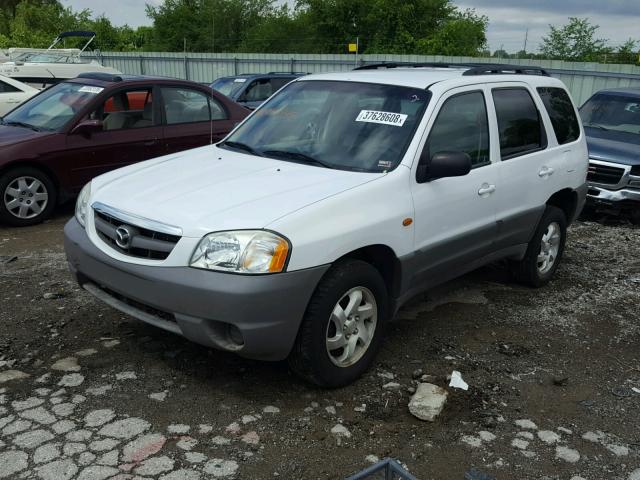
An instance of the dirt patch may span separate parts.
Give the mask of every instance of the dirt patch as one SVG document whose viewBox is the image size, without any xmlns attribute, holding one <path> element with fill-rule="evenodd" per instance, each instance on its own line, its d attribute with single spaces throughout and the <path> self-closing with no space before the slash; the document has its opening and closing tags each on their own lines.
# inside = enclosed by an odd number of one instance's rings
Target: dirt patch
<svg viewBox="0 0 640 480">
<path fill-rule="evenodd" d="M 158 479 L 171 472 L 174 478 L 342 478 L 366 467 L 372 456 L 398 458 L 418 479 L 460 479 L 473 467 L 502 479 L 568 479 L 572 477 L 627 480 L 640 465 L 638 420 L 640 373 L 640 229 L 621 223 L 578 222 L 571 229 L 565 258 L 552 285 L 536 291 L 510 283 L 504 264 L 488 266 L 412 301 L 389 328 L 387 340 L 374 368 L 356 384 L 336 391 L 317 390 L 299 381 L 283 363 L 259 363 L 203 348 L 122 315 L 78 289 L 68 273 L 62 246 L 62 227 L 71 212 L 66 210 L 51 222 L 27 229 L 0 228 L 0 258 L 18 257 L 11 262 L 0 262 L 0 375 L 13 370 L 30 375 L 0 384 L 0 455 L 16 477 L 25 472 L 81 475 L 99 471 L 108 476 L 130 472 Z M 435 377 L 435 384 L 447 388 L 447 375 L 458 369 L 471 387 L 468 391 L 451 390 L 443 412 L 434 423 L 419 422 L 406 409 L 417 368 Z M 382 389 L 387 382 L 399 382 L 401 389 Z"/>
</svg>

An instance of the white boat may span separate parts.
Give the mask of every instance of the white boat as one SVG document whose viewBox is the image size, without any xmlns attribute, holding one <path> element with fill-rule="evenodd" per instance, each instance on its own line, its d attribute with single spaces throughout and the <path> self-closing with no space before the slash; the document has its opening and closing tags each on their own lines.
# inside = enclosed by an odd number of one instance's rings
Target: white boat
<svg viewBox="0 0 640 480">
<path fill-rule="evenodd" d="M 83 31 L 62 32 L 54 41 L 48 49 L 12 48 L 7 51 L 9 60 L 0 64 L 0 74 L 17 80 L 37 88 L 44 88 L 64 80 L 77 77 L 80 73 L 97 72 L 115 74 L 122 73 L 115 69 L 104 66 L 97 61 L 84 59 L 81 55 L 93 41 L 96 36 L 95 32 Z M 55 47 L 65 39 L 72 37 L 78 37 L 89 38 L 82 48 L 62 49 Z"/>
</svg>

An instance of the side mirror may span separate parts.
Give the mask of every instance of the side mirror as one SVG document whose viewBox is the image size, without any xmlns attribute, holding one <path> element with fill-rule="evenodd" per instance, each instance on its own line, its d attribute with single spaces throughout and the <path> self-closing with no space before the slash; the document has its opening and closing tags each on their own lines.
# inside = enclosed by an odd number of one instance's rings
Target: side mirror
<svg viewBox="0 0 640 480">
<path fill-rule="evenodd" d="M 440 178 L 464 176 L 470 172 L 471 168 L 471 158 L 467 153 L 463 152 L 442 151 L 435 154 L 428 163 L 421 164 L 418 168 L 417 177 L 418 182 L 422 183 Z"/>
<path fill-rule="evenodd" d="M 79 123 L 72 129 L 71 134 L 80 134 L 89 137 L 94 133 L 103 131 L 104 125 L 102 121 L 98 120 L 84 120 Z"/>
</svg>

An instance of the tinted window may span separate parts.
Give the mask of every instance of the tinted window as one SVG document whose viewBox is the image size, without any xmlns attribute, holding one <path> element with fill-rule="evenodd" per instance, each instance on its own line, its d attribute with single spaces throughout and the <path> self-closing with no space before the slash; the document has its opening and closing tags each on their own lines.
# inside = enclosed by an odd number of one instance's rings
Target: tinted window
<svg viewBox="0 0 640 480">
<path fill-rule="evenodd" d="M 253 82 L 247 89 L 242 100 L 248 102 L 260 102 L 264 101 L 270 97 L 275 91 L 274 87 L 269 79 L 261 79 Z"/>
<path fill-rule="evenodd" d="M 472 92 L 454 96 L 446 101 L 442 107 L 432 128 L 427 143 L 427 159 L 440 152 L 449 151 L 466 152 L 470 157 L 475 168 L 490 163 L 489 144 L 489 133 L 486 106 L 484 96 L 481 92 Z"/>
<path fill-rule="evenodd" d="M 292 81 L 295 77 L 277 77 L 279 78 L 275 78 L 271 79 L 272 88 L 274 93 L 287 84 Z"/>
<path fill-rule="evenodd" d="M 640 135 L 640 96 L 632 96 L 621 93 L 619 94 L 597 94 L 593 97 L 581 108 L 580 112 L 584 126 L 603 130 L 612 130 L 627 134 Z"/>
<path fill-rule="evenodd" d="M 16 92 L 20 90 L 2 81 L 0 81 L 0 93 L 7 93 Z"/>
<path fill-rule="evenodd" d="M 580 135 L 580 129 L 578 120 L 576 116 L 574 107 L 567 92 L 561 88 L 550 88 L 546 87 L 537 89 L 542 99 L 546 109 L 549 115 L 559 144 L 563 144 L 572 142 L 578 139 Z"/>
<path fill-rule="evenodd" d="M 200 122 L 223 119 L 226 118 L 225 111 L 213 97 L 202 92 L 183 88 L 163 88 L 162 93 L 166 123 L 169 124 L 178 124 Z M 214 108 L 209 108 L 211 103 Z"/>
<path fill-rule="evenodd" d="M 526 89 L 516 88 L 494 89 L 493 95 L 498 121 L 501 155 L 503 160 L 544 148 L 546 143 L 544 132 L 539 113 L 531 96 Z"/>
<path fill-rule="evenodd" d="M 90 119 L 103 121 L 103 130 L 108 131 L 149 127 L 154 125 L 152 89 L 147 87 L 146 89 L 141 89 L 122 91 L 118 92 L 110 97 L 93 112 L 89 116 Z"/>
</svg>

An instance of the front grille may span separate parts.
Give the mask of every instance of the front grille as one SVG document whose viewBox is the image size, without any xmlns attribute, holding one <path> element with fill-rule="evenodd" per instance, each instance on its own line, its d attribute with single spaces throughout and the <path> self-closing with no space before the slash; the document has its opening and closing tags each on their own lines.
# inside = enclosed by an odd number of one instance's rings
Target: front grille
<svg viewBox="0 0 640 480">
<path fill-rule="evenodd" d="M 633 166 L 630 171 L 630 175 L 636 176 L 640 176 L 640 165 L 635 165 L 637 166 Z"/>
<path fill-rule="evenodd" d="M 163 260 L 167 258 L 181 237 L 177 236 L 155 231 L 129 224 L 103 212 L 94 211 L 94 219 L 96 232 L 101 239 L 111 247 L 117 251 L 123 254 L 135 257 L 156 260 Z M 126 242 L 118 244 L 118 231 L 119 227 L 123 227 L 128 232 L 129 236 Z"/>
<path fill-rule="evenodd" d="M 612 185 L 616 185 L 620 183 L 625 172 L 624 168 L 613 167 L 594 163 L 590 163 L 587 178 L 588 181 L 594 183 Z"/>
</svg>

